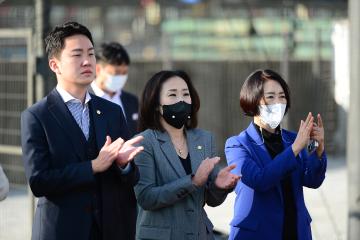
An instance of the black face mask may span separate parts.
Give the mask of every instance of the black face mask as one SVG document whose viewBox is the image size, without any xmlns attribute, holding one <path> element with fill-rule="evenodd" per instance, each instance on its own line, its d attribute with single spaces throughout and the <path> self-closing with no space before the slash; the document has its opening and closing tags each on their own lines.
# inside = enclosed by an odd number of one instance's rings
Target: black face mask
<svg viewBox="0 0 360 240">
<path fill-rule="evenodd" d="M 183 101 L 181 101 L 171 105 L 164 105 L 162 106 L 163 110 L 163 117 L 167 123 L 174 127 L 178 129 L 182 128 L 187 120 L 190 119 L 191 111 L 191 104 L 189 104 Z"/>
</svg>

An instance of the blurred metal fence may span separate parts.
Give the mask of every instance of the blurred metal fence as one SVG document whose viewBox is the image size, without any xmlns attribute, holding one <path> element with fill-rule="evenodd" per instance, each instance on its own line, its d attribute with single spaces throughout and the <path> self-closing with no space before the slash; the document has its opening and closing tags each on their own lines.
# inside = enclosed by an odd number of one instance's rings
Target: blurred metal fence
<svg viewBox="0 0 360 240">
<path fill-rule="evenodd" d="M 33 103 L 33 84 L 32 75 L 33 75 L 31 47 L 32 37 L 31 29 L 1 29 L 0 32 L 0 117 L 0 161 L 11 183 L 20 184 L 24 183 L 24 179 L 23 174 L 18 174 L 24 172 L 21 162 L 20 123 L 20 114 L 25 108 Z"/>
<path fill-rule="evenodd" d="M 25 108 L 33 103 L 33 76 L 32 31 L 29 29 L 0 29 L 0 162 L 13 187 L 9 197 L 13 198 L 14 201 L 5 201 L 0 207 L 0 239 L 20 239 L 29 238 L 30 230 L 29 222 L 31 218 L 31 203 L 27 201 L 26 194 L 24 170 L 21 158 L 20 125 L 20 114 Z M 12 228 L 10 226 L 16 223 L 17 228 Z M 22 190 L 15 190 L 14 187 Z M 14 209 L 18 210 L 15 213 Z"/>
</svg>

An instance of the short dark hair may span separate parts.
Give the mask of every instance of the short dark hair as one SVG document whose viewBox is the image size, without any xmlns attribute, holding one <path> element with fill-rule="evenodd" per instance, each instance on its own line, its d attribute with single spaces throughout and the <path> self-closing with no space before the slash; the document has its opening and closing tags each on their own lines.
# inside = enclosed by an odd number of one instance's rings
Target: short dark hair
<svg viewBox="0 0 360 240">
<path fill-rule="evenodd" d="M 86 27 L 76 22 L 67 22 L 62 25 L 60 25 L 56 26 L 53 30 L 49 32 L 45 39 L 46 51 L 47 54 L 49 59 L 55 56 L 58 57 L 63 49 L 64 47 L 64 42 L 66 38 L 71 36 L 80 34 L 86 36 L 91 42 L 94 45 L 91 33 L 90 32 Z"/>
<path fill-rule="evenodd" d="M 192 103 L 191 106 L 191 117 L 185 124 L 186 129 L 196 128 L 198 123 L 197 116 L 200 106 L 200 99 L 198 94 L 193 85 L 189 76 L 183 71 L 179 70 L 175 71 L 164 70 L 157 73 L 150 78 L 146 84 L 142 94 L 142 97 L 140 103 L 139 128 L 139 131 L 143 131 L 147 129 L 151 129 L 165 131 L 160 122 L 160 116 L 161 116 L 159 108 L 160 104 L 160 92 L 164 83 L 169 79 L 176 76 L 182 78 L 186 83 L 188 87 Z"/>
<path fill-rule="evenodd" d="M 111 42 L 109 43 L 105 43 L 101 44 L 100 48 L 97 50 L 96 57 L 98 63 L 103 63 L 113 65 L 120 65 L 124 64 L 129 65 L 130 63 L 130 58 L 127 52 L 124 47 L 120 44 L 116 42 Z"/>
<path fill-rule="evenodd" d="M 291 106 L 290 97 L 290 91 L 288 86 L 284 79 L 279 74 L 272 70 L 268 69 L 263 70 L 259 69 L 250 74 L 245 81 L 241 89 L 240 94 L 240 105 L 245 115 L 250 116 L 255 116 L 259 115 L 259 107 L 260 101 L 264 95 L 264 85 L 265 81 L 269 80 L 273 80 L 279 83 L 283 89 L 287 103 L 285 114 Z"/>
</svg>

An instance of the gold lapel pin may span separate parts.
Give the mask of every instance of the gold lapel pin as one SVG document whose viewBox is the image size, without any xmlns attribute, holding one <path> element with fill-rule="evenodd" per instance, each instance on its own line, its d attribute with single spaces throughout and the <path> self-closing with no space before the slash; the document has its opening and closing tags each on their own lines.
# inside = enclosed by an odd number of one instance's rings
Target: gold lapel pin
<svg viewBox="0 0 360 240">
<path fill-rule="evenodd" d="M 200 150 L 202 149 L 202 146 L 198 145 L 200 146 L 197 146 L 197 149 Z"/>
<path fill-rule="evenodd" d="M 101 113 L 101 111 L 100 110 L 96 110 L 96 112 L 99 116 Z"/>
</svg>

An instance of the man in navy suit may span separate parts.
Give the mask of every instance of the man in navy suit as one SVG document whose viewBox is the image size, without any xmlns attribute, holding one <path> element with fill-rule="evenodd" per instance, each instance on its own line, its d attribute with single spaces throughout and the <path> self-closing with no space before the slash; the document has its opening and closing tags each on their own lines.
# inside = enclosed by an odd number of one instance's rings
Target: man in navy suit
<svg viewBox="0 0 360 240">
<path fill-rule="evenodd" d="M 98 96 L 108 100 L 118 105 L 122 108 L 131 135 L 137 134 L 138 110 L 139 106 L 138 99 L 134 94 L 122 90 L 128 78 L 128 72 L 130 63 L 130 59 L 128 53 L 121 44 L 114 42 L 103 43 L 97 52 L 96 56 L 97 60 L 96 71 L 96 79 L 91 85 L 91 91 Z"/>
<path fill-rule="evenodd" d="M 49 66 L 56 75 L 57 79 L 57 86 L 49 95 L 23 112 L 21 118 L 21 135 L 24 165 L 27 179 L 34 195 L 39 198 L 36 209 L 32 234 L 32 239 L 66 239 L 89 240 L 134 239 L 135 233 L 136 209 L 136 201 L 133 191 L 133 186 L 137 183 L 139 176 L 137 167 L 132 160 L 143 148 L 133 146 L 141 141 L 141 137 L 126 141 L 129 137 L 126 122 L 119 106 L 88 93 L 88 87 L 95 77 L 95 57 L 92 36 L 86 27 L 75 22 L 68 22 L 61 26 L 55 27 L 45 39 L 49 62 Z"/>
</svg>

